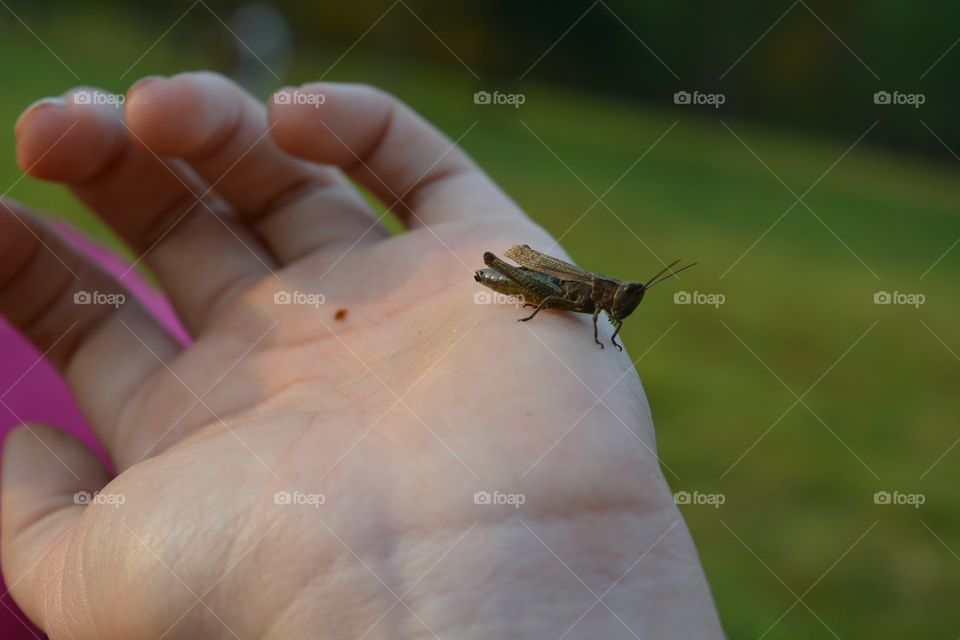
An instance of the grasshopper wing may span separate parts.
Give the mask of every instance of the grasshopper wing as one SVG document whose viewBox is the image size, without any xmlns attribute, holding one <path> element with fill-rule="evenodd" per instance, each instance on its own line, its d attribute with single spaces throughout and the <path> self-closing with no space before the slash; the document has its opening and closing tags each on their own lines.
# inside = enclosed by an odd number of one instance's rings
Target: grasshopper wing
<svg viewBox="0 0 960 640">
<path fill-rule="evenodd" d="M 590 283 L 594 282 L 595 274 L 574 265 L 537 251 L 526 245 L 513 245 L 503 254 L 526 268 L 546 274 L 567 281 Z"/>
</svg>

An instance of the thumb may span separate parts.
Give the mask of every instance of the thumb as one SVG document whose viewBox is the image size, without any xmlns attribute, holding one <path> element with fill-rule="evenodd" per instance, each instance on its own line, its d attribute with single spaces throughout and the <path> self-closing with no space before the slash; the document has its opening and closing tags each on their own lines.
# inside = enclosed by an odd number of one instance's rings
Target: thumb
<svg viewBox="0 0 960 640">
<path fill-rule="evenodd" d="M 0 563 L 7 587 L 16 602 L 32 621 L 48 632 L 64 619 L 62 586 L 66 568 L 80 563 L 67 562 L 74 525 L 84 510 L 85 498 L 106 484 L 109 478 L 99 459 L 81 442 L 62 430 L 43 425 L 25 424 L 11 431 L 4 445 L 0 483 Z"/>
</svg>

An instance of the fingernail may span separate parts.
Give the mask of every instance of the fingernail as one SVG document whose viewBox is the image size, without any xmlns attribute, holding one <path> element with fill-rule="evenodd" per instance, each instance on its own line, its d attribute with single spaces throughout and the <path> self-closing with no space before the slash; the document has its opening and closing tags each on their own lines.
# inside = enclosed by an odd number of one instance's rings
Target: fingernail
<svg viewBox="0 0 960 640">
<path fill-rule="evenodd" d="M 44 108 L 55 106 L 66 106 L 65 100 L 59 96 L 51 96 L 42 98 L 30 104 L 19 117 L 16 122 L 14 129 L 15 135 L 18 135 L 23 124 L 29 116 Z"/>
<path fill-rule="evenodd" d="M 156 81 L 165 78 L 161 75 L 149 75 L 138 80 L 130 86 L 126 94 L 127 99 L 131 98 L 135 92 Z"/>
</svg>

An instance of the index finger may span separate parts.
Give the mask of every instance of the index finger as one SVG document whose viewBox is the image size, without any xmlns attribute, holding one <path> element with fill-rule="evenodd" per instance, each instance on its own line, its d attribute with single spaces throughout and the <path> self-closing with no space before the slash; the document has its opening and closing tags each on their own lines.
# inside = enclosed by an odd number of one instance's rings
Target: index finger
<svg viewBox="0 0 960 640">
<path fill-rule="evenodd" d="M 268 105 L 271 133 L 278 145 L 292 155 L 336 166 L 370 190 L 411 226 L 467 220 L 496 213 L 523 216 L 516 206 L 465 153 L 458 143 L 476 124 L 470 125 L 456 142 L 450 139 L 409 107 L 389 94 L 370 86 L 333 83 L 316 83 L 278 91 Z"/>
</svg>

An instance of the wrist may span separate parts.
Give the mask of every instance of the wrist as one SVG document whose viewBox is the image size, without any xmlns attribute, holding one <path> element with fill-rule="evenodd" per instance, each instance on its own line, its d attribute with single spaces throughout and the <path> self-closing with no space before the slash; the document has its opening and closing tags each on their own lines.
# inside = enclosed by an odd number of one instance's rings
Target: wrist
<svg viewBox="0 0 960 640">
<path fill-rule="evenodd" d="M 330 573 L 314 591 L 301 600 L 294 632 L 287 625 L 277 637 L 313 637 L 321 627 L 328 637 L 351 637 L 432 638 L 436 637 L 481 638 L 583 637 L 628 638 L 724 637 L 690 536 L 673 502 L 652 510 L 614 508 L 552 516 L 526 516 L 523 511 L 496 522 L 465 523 L 462 527 L 409 533 L 385 548 L 376 564 L 368 562 L 368 554 L 357 551 L 364 563 L 348 552 L 341 568 Z"/>
</svg>

